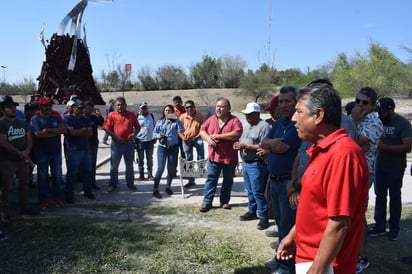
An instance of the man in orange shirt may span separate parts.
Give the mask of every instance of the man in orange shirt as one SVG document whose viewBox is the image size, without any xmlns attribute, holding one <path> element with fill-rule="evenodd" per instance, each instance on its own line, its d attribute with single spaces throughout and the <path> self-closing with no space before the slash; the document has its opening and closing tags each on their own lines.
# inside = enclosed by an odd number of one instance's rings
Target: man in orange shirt
<svg viewBox="0 0 412 274">
<path fill-rule="evenodd" d="M 103 128 L 112 138 L 111 147 L 111 156 L 110 179 L 108 192 L 112 192 L 116 189 L 118 182 L 118 166 L 123 155 L 126 168 L 126 179 L 127 185 L 130 190 L 135 190 L 134 181 L 134 171 L 133 167 L 134 153 L 134 140 L 140 129 L 140 125 L 135 114 L 132 112 L 127 110 L 127 105 L 124 97 L 118 97 L 115 101 L 114 105 L 115 109 L 114 111 L 109 113 L 104 123 Z"/>
<path fill-rule="evenodd" d="M 185 155 L 185 159 L 189 161 L 193 161 L 193 147 L 195 147 L 197 152 L 197 160 L 201 160 L 204 159 L 204 143 L 200 135 L 200 126 L 205 122 L 205 117 L 200 113 L 196 111 L 196 107 L 194 101 L 190 100 L 185 102 L 186 113 L 181 114 L 179 118 L 183 125 L 186 130 L 182 133 L 178 133 L 180 138 L 182 141 L 183 150 Z M 194 178 L 189 178 L 189 182 L 183 187 L 189 188 L 195 185 Z"/>
</svg>

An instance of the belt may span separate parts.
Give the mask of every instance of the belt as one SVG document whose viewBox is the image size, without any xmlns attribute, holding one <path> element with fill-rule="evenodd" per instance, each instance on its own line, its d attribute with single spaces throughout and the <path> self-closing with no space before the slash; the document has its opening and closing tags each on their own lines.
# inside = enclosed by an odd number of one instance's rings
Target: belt
<svg viewBox="0 0 412 274">
<path fill-rule="evenodd" d="M 243 160 L 243 162 L 247 163 L 262 162 L 264 161 L 262 159 L 258 159 L 256 160 Z"/>
<path fill-rule="evenodd" d="M 270 175 L 270 179 L 274 181 L 290 180 L 291 178 L 291 176 L 290 175 L 280 176 L 274 176 Z"/>
</svg>

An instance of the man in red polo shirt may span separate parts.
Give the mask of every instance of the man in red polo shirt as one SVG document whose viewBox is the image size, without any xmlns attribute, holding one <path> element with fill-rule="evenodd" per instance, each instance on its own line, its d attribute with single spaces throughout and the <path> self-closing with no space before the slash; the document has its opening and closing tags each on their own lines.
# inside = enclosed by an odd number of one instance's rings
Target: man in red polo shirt
<svg viewBox="0 0 412 274">
<path fill-rule="evenodd" d="M 200 135 L 204 141 L 208 143 L 208 158 L 207 169 L 208 173 L 205 185 L 203 202 L 200 211 L 205 212 L 209 211 L 212 207 L 213 198 L 215 194 L 220 173 L 223 171 L 223 179 L 220 197 L 220 207 L 227 209 L 231 209 L 229 203 L 233 181 L 234 172 L 238 161 L 238 151 L 233 148 L 234 143 L 238 141 L 243 131 L 242 125 L 239 119 L 230 113 L 231 108 L 229 100 L 225 98 L 218 98 L 216 105 L 216 114 L 208 118 L 202 125 L 200 129 Z"/>
<path fill-rule="evenodd" d="M 134 170 L 133 166 L 134 154 L 134 140 L 140 129 L 140 125 L 135 114 L 132 112 L 127 110 L 127 105 L 124 97 L 118 97 L 114 103 L 115 110 L 109 113 L 104 123 L 103 128 L 112 138 L 111 147 L 111 156 L 110 179 L 108 192 L 112 192 L 116 189 L 118 182 L 118 168 L 121 158 L 124 157 L 126 169 L 126 179 L 127 185 L 130 190 L 135 190 L 134 181 Z"/>
<path fill-rule="evenodd" d="M 291 119 L 296 122 L 298 134 L 300 138 L 313 144 L 307 152 L 310 157 L 309 163 L 302 179 L 302 189 L 296 215 L 296 224 L 281 242 L 277 252 L 277 259 L 285 260 L 293 258 L 296 250 L 296 273 L 333 273 L 338 274 L 355 273 L 364 221 L 364 208 L 367 198 L 369 174 L 368 166 L 363 151 L 347 134 L 345 130 L 340 128 L 341 116 L 341 99 L 331 85 L 324 83 L 316 83 L 300 91 L 295 113 Z"/>
</svg>

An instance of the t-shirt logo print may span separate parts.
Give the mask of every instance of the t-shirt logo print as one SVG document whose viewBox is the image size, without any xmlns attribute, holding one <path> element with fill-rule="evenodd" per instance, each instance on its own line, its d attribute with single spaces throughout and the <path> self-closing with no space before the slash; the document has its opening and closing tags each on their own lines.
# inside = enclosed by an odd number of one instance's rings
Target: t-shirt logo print
<svg viewBox="0 0 412 274">
<path fill-rule="evenodd" d="M 13 126 L 10 126 L 7 132 L 8 140 L 8 141 L 12 141 L 20 138 L 24 138 L 26 133 L 24 128 L 20 128 L 14 129 Z"/>
</svg>

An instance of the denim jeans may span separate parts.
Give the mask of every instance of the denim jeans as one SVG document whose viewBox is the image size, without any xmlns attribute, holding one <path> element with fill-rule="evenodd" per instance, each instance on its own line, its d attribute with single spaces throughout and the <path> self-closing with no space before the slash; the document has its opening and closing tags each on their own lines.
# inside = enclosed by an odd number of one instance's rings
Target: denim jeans
<svg viewBox="0 0 412 274">
<path fill-rule="evenodd" d="M 195 139 L 193 146 L 191 146 L 187 145 L 184 141 L 182 143 L 185 156 L 185 159 L 189 161 L 192 161 L 193 159 L 193 147 L 195 147 L 197 152 L 197 160 L 201 160 L 204 159 L 204 143 L 202 139 L 203 138 L 198 137 L 200 138 Z M 194 182 L 195 178 L 187 178 L 190 179 L 187 181 L 191 182 Z"/>
<path fill-rule="evenodd" d="M 223 170 L 223 179 L 220 196 L 220 204 L 228 204 L 230 200 L 232 187 L 233 184 L 234 172 L 237 164 L 233 163 L 234 164 L 226 164 L 208 161 L 207 166 L 207 178 L 205 182 L 204 196 L 203 200 L 203 204 L 207 204 L 211 205 L 213 201 L 214 196 L 216 192 L 218 182 L 220 174 Z"/>
<path fill-rule="evenodd" d="M 92 193 L 92 181 L 91 154 L 91 150 L 67 150 L 68 155 L 67 160 L 68 163 L 66 179 L 66 198 L 74 198 L 74 187 L 77 180 L 77 176 L 80 169 L 80 175 L 83 185 L 83 189 L 85 193 Z"/>
<path fill-rule="evenodd" d="M 52 155 L 45 153 L 39 150 L 35 150 L 35 155 L 37 162 L 37 175 L 38 195 L 40 201 L 47 201 L 48 193 L 48 172 L 50 166 L 50 170 L 52 182 L 52 194 L 54 199 L 61 199 L 62 170 L 62 155 L 63 154 L 59 153 Z"/>
<path fill-rule="evenodd" d="M 92 178 L 91 176 L 92 185 L 95 185 L 96 183 L 96 169 L 97 161 L 98 145 L 94 145 L 92 146 L 91 147 L 91 170 Z"/>
<path fill-rule="evenodd" d="M 294 226 L 295 222 L 296 210 L 291 208 L 288 197 L 286 188 L 288 181 L 287 179 L 285 180 L 276 181 L 270 178 L 270 193 L 273 210 L 274 215 L 277 226 L 278 224 L 279 236 L 279 242 L 289 233 L 290 229 Z"/>
<path fill-rule="evenodd" d="M 121 144 L 116 142 L 112 139 L 111 146 L 111 158 L 110 175 L 109 186 L 113 187 L 117 187 L 118 181 L 118 169 L 122 156 L 124 159 L 126 172 L 125 174 L 127 185 L 130 186 L 134 185 L 134 169 L 133 165 L 134 157 L 134 143 L 130 142 Z"/>
<path fill-rule="evenodd" d="M 266 169 L 267 169 L 265 161 L 258 161 L 249 163 L 242 162 L 242 173 L 244 180 L 244 186 L 247 191 L 248 197 L 248 212 L 255 213 L 257 209 L 260 219 L 268 219 L 268 207 L 267 202 L 265 196 L 265 185 L 266 187 L 265 179 Z"/>
<path fill-rule="evenodd" d="M 154 178 L 154 189 L 157 190 L 159 186 L 160 180 L 165 168 L 166 162 L 167 159 L 167 187 L 170 187 L 172 181 L 175 176 L 176 172 L 178 157 L 179 152 L 179 148 L 178 144 L 175 145 L 168 148 L 162 146 L 158 146 L 157 153 L 157 169 L 156 174 Z"/>
<path fill-rule="evenodd" d="M 102 141 L 103 143 L 107 143 L 109 135 L 106 131 L 104 131 Z"/>
<path fill-rule="evenodd" d="M 376 196 L 374 218 L 376 222 L 376 230 L 381 231 L 385 231 L 386 227 L 386 217 L 387 195 L 389 189 L 389 209 L 390 217 L 389 219 L 390 233 L 396 234 L 399 233 L 399 225 L 401 214 L 402 207 L 401 196 L 401 192 L 404 170 L 404 168 L 384 168 L 377 165 L 376 170 L 375 182 L 374 187 Z"/>
<path fill-rule="evenodd" d="M 153 157 L 154 145 L 153 141 L 143 142 L 140 141 L 138 145 L 138 149 L 137 150 L 139 162 L 138 161 L 139 173 L 142 178 L 144 174 L 144 155 L 146 155 L 147 169 L 147 173 L 148 177 L 154 176 L 153 175 Z"/>
</svg>

